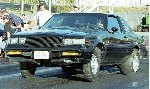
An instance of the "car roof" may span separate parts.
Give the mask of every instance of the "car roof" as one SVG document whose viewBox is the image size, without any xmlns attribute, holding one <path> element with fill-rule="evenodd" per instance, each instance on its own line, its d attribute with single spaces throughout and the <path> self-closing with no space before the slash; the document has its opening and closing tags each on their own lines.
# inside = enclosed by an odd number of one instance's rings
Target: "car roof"
<svg viewBox="0 0 150 89">
<path fill-rule="evenodd" d="M 75 14 L 80 15 L 84 15 L 88 14 L 86 15 L 91 14 L 96 15 L 94 14 L 100 15 L 113 16 L 119 16 L 114 14 L 108 13 L 99 13 L 95 12 L 97 13 L 93 12 L 81 12 L 75 13 L 77 12 L 73 13 L 59 13 L 59 15 L 68 15 L 71 14 L 69 15 Z"/>
</svg>

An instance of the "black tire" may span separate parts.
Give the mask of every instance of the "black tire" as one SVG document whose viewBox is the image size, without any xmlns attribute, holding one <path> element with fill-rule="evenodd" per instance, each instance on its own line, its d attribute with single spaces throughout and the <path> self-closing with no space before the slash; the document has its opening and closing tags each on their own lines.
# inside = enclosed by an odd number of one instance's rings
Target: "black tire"
<svg viewBox="0 0 150 89">
<path fill-rule="evenodd" d="M 34 75 L 36 70 L 36 66 L 35 63 L 29 62 L 20 62 L 20 71 L 21 75 L 25 78 L 30 78 L 34 76 L 32 75 Z"/>
<path fill-rule="evenodd" d="M 85 76 L 86 79 L 90 81 L 94 81 L 98 79 L 99 72 L 100 68 L 100 63 L 102 56 L 101 55 L 102 51 L 97 47 L 96 47 L 93 54 L 92 53 L 91 61 L 88 63 L 83 65 L 83 72 Z"/>
<path fill-rule="evenodd" d="M 140 55 L 137 49 L 133 49 L 133 52 L 129 55 L 125 57 L 124 56 L 124 60 L 127 60 L 124 62 L 119 66 L 120 68 L 121 73 L 127 75 L 131 75 L 135 73 L 136 73 L 139 68 L 139 63 Z"/>
</svg>

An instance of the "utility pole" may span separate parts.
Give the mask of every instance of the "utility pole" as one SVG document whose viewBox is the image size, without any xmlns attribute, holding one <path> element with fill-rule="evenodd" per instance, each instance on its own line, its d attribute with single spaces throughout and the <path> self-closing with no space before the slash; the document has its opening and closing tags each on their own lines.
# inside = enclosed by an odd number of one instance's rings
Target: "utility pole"
<svg viewBox="0 0 150 89">
<path fill-rule="evenodd" d="M 21 14 L 25 13 L 24 12 L 24 0 L 21 0 Z"/>
<path fill-rule="evenodd" d="M 49 10 L 51 13 L 51 0 L 48 0 Z"/>
<path fill-rule="evenodd" d="M 109 11 L 108 9 L 109 13 L 111 12 L 110 7 L 110 0 L 108 0 Z"/>
<path fill-rule="evenodd" d="M 142 0 L 140 0 L 140 7 L 141 5 Z"/>
</svg>

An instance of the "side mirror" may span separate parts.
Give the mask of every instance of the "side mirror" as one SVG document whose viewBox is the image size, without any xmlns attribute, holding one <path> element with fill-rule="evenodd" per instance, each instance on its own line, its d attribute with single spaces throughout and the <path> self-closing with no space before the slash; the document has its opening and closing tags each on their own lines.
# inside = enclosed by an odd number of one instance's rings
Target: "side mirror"
<svg viewBox="0 0 150 89">
<path fill-rule="evenodd" d="M 117 32 L 118 30 L 118 28 L 114 27 L 113 27 L 110 29 L 114 32 L 111 33 Z"/>
<path fill-rule="evenodd" d="M 41 27 L 38 27 L 38 29 L 41 29 Z"/>
</svg>

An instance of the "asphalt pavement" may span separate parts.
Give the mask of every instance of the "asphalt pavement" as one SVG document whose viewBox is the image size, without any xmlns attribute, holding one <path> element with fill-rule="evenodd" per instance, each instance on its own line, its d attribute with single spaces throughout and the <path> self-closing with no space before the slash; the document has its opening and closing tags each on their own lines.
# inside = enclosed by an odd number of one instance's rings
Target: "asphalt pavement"
<svg viewBox="0 0 150 89">
<path fill-rule="evenodd" d="M 107 67 L 105 70 L 101 71 L 100 70 L 100 75 L 98 80 L 91 82 L 87 82 L 83 77 L 83 75 L 79 70 L 78 74 L 75 74 L 71 75 L 62 71 L 60 67 L 58 67 L 38 68 L 36 72 L 35 77 L 27 79 L 25 79 L 20 75 L 19 70 L 19 66 L 17 65 L 10 66 L 0 67 L 0 89 L 148 89 L 149 87 L 149 79 L 148 81 L 149 75 L 149 68 L 148 70 L 149 63 L 148 59 L 149 58 L 140 60 L 140 67 L 138 72 L 133 75 L 122 75 L 118 70 L 117 68 L 113 68 Z"/>
<path fill-rule="evenodd" d="M 0 59 L 0 68 L 3 67 L 9 66 L 18 65 L 20 63 L 17 62 L 13 62 L 8 60 L 10 59 L 6 59 L 2 57 Z"/>
</svg>

